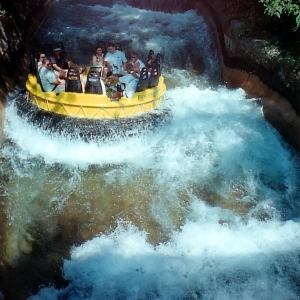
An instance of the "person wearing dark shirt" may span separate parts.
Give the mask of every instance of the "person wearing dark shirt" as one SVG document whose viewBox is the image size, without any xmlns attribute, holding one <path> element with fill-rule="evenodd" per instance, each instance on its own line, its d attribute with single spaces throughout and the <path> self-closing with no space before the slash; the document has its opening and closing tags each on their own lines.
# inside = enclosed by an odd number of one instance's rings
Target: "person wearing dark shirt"
<svg viewBox="0 0 300 300">
<path fill-rule="evenodd" d="M 53 68 L 57 73 L 58 71 L 59 78 L 66 78 L 67 74 L 66 68 L 67 70 L 69 65 L 76 66 L 76 64 L 67 58 L 66 54 L 63 51 L 62 53 L 62 48 L 59 46 L 58 46 L 53 49 L 53 55 L 50 56 L 52 63 Z"/>
</svg>

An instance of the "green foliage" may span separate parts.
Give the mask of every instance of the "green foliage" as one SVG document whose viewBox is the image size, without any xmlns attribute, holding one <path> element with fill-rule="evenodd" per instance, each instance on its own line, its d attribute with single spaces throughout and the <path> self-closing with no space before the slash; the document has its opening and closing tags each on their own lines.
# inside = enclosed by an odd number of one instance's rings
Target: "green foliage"
<svg viewBox="0 0 300 300">
<path fill-rule="evenodd" d="M 300 26 L 300 1 L 298 0 L 258 0 L 264 5 L 265 9 L 265 13 L 270 16 L 275 16 L 279 18 L 283 15 L 293 16 L 291 17 L 295 18 L 296 26 L 294 30 L 296 31 Z"/>
<path fill-rule="evenodd" d="M 300 41 L 294 41 L 293 44 L 288 45 L 285 40 L 281 37 L 273 35 L 270 38 L 265 44 L 264 49 L 265 52 L 270 53 L 275 53 L 279 60 L 283 62 L 286 65 L 291 67 L 300 66 L 300 59 L 298 51 L 300 45 Z"/>
</svg>

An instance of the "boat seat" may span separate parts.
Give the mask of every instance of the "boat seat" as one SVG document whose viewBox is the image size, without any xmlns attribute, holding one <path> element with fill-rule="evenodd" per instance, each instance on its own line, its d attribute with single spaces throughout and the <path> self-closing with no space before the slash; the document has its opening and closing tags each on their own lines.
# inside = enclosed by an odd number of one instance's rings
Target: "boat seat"
<svg viewBox="0 0 300 300">
<path fill-rule="evenodd" d="M 68 92 L 73 92 L 82 93 L 82 86 L 80 78 L 80 75 L 78 67 L 72 66 L 68 69 L 68 71 L 67 76 L 65 84 L 65 91 Z"/>
<path fill-rule="evenodd" d="M 156 60 L 158 64 L 158 68 L 159 66 L 158 70 L 159 72 L 158 73 L 159 77 L 161 74 L 161 70 L 162 68 L 161 63 L 162 65 L 161 59 L 162 61 L 161 56 L 161 55 L 159 52 L 156 56 Z"/>
<path fill-rule="evenodd" d="M 140 76 L 137 86 L 135 91 L 138 92 L 140 92 L 146 90 L 148 87 L 148 69 L 145 67 L 141 69 Z"/>
<path fill-rule="evenodd" d="M 100 67 L 91 67 L 87 75 L 86 83 L 85 88 L 85 93 L 90 94 L 103 94 L 103 86 L 101 83 L 100 76 L 101 78 L 101 72 L 99 72 Z"/>
<path fill-rule="evenodd" d="M 158 65 L 157 61 L 153 61 L 151 65 L 151 74 L 150 72 L 149 82 L 148 86 L 149 88 L 157 86 L 159 81 L 159 72 L 160 74 L 159 67 L 159 63 Z"/>
<path fill-rule="evenodd" d="M 36 75 L 36 74 L 38 70 L 37 68 L 38 68 L 36 55 L 32 50 L 30 53 L 30 73 Z"/>
<path fill-rule="evenodd" d="M 149 52 L 146 66 L 149 68 L 151 67 L 151 64 L 154 59 L 154 51 L 153 50 L 149 50 Z"/>
</svg>

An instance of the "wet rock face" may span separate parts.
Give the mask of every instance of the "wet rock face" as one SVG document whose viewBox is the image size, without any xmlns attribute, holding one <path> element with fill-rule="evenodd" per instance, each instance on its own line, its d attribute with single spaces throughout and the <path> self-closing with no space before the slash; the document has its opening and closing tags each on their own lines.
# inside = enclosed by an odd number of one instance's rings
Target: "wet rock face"
<svg viewBox="0 0 300 300">
<path fill-rule="evenodd" d="M 224 44 L 221 50 L 225 67 L 233 68 L 243 70 L 249 73 L 250 75 L 255 74 L 269 87 L 287 99 L 299 115 L 300 113 L 300 66 L 286 63 L 285 57 L 265 38 L 259 38 L 255 35 L 263 36 L 261 33 L 265 30 L 262 19 L 265 17 L 263 13 L 263 6 L 259 3 L 255 4 L 236 0 L 232 1 L 226 0 L 222 1 L 218 0 L 201 0 L 206 6 L 211 8 L 213 21 L 219 24 L 219 42 Z M 257 25 L 258 29 L 254 29 L 254 17 Z M 254 12 L 249 12 L 250 7 Z M 261 17 L 261 21 L 257 20 Z"/>
<path fill-rule="evenodd" d="M 2 94 L 11 89 L 16 79 L 16 75 L 14 71 L 17 66 L 17 61 L 20 62 L 21 58 L 20 48 L 22 35 L 15 21 L 12 17 L 2 17 L 0 20 L 0 54 L 1 74 L 0 89 Z"/>
<path fill-rule="evenodd" d="M 258 36 L 262 36 L 262 31 L 256 31 L 257 35 L 249 31 L 249 19 L 245 18 L 245 7 L 242 5 L 250 2 L 209 0 L 201 0 L 202 6 L 209 11 L 208 19 L 211 19 L 210 23 L 218 44 L 219 53 L 222 71 L 224 80 L 228 87 L 234 88 L 241 87 L 251 96 L 262 99 L 263 111 L 265 119 L 273 125 L 282 135 L 290 145 L 291 145 L 300 153 L 300 120 L 299 116 L 300 112 L 300 66 L 288 64 L 276 48 L 272 46 L 268 43 L 268 39 L 258 38 Z M 263 17 L 263 12 L 261 7 L 256 7 L 258 13 Z M 259 30 L 263 30 L 263 25 Z"/>
<path fill-rule="evenodd" d="M 3 103 L 7 92 L 13 89 L 16 83 L 20 80 L 20 76 L 27 72 L 27 64 L 26 49 L 28 46 L 31 35 L 37 27 L 45 12 L 46 12 L 49 1 L 37 0 L 32 0 L 24 1 L 20 0 L 18 1 L 2 1 L 0 9 L 0 64 L 1 68 L 0 77 L 0 101 Z"/>
<path fill-rule="evenodd" d="M 233 20 L 230 24 L 228 30 L 224 32 L 224 41 L 225 41 L 228 59 L 228 66 L 242 69 L 258 76 L 271 88 L 279 93 L 290 101 L 294 109 L 300 114 L 300 66 L 296 65 L 289 65 L 284 62 L 284 59 L 276 47 L 270 45 L 267 40 L 246 36 L 247 35 L 238 36 L 238 32 L 243 32 L 242 28 L 246 25 L 242 22 Z"/>
</svg>

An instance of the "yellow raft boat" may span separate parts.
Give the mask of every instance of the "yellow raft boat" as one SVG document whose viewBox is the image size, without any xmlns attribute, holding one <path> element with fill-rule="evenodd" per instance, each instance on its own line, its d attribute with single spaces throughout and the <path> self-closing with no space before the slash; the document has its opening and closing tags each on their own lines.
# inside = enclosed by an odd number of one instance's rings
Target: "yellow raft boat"
<svg viewBox="0 0 300 300">
<path fill-rule="evenodd" d="M 27 94 L 27 99 L 29 100 L 41 110 L 61 115 L 77 118 L 100 119 L 123 118 L 149 112 L 156 108 L 164 101 L 165 97 L 166 87 L 163 76 L 159 75 L 157 85 L 140 91 L 136 91 L 131 100 L 123 96 L 117 101 L 111 101 L 106 93 L 98 94 L 78 92 L 71 92 L 67 91 L 56 94 L 54 91 L 50 92 L 43 92 L 37 77 L 33 74 L 29 74 L 26 84 Z"/>
</svg>

